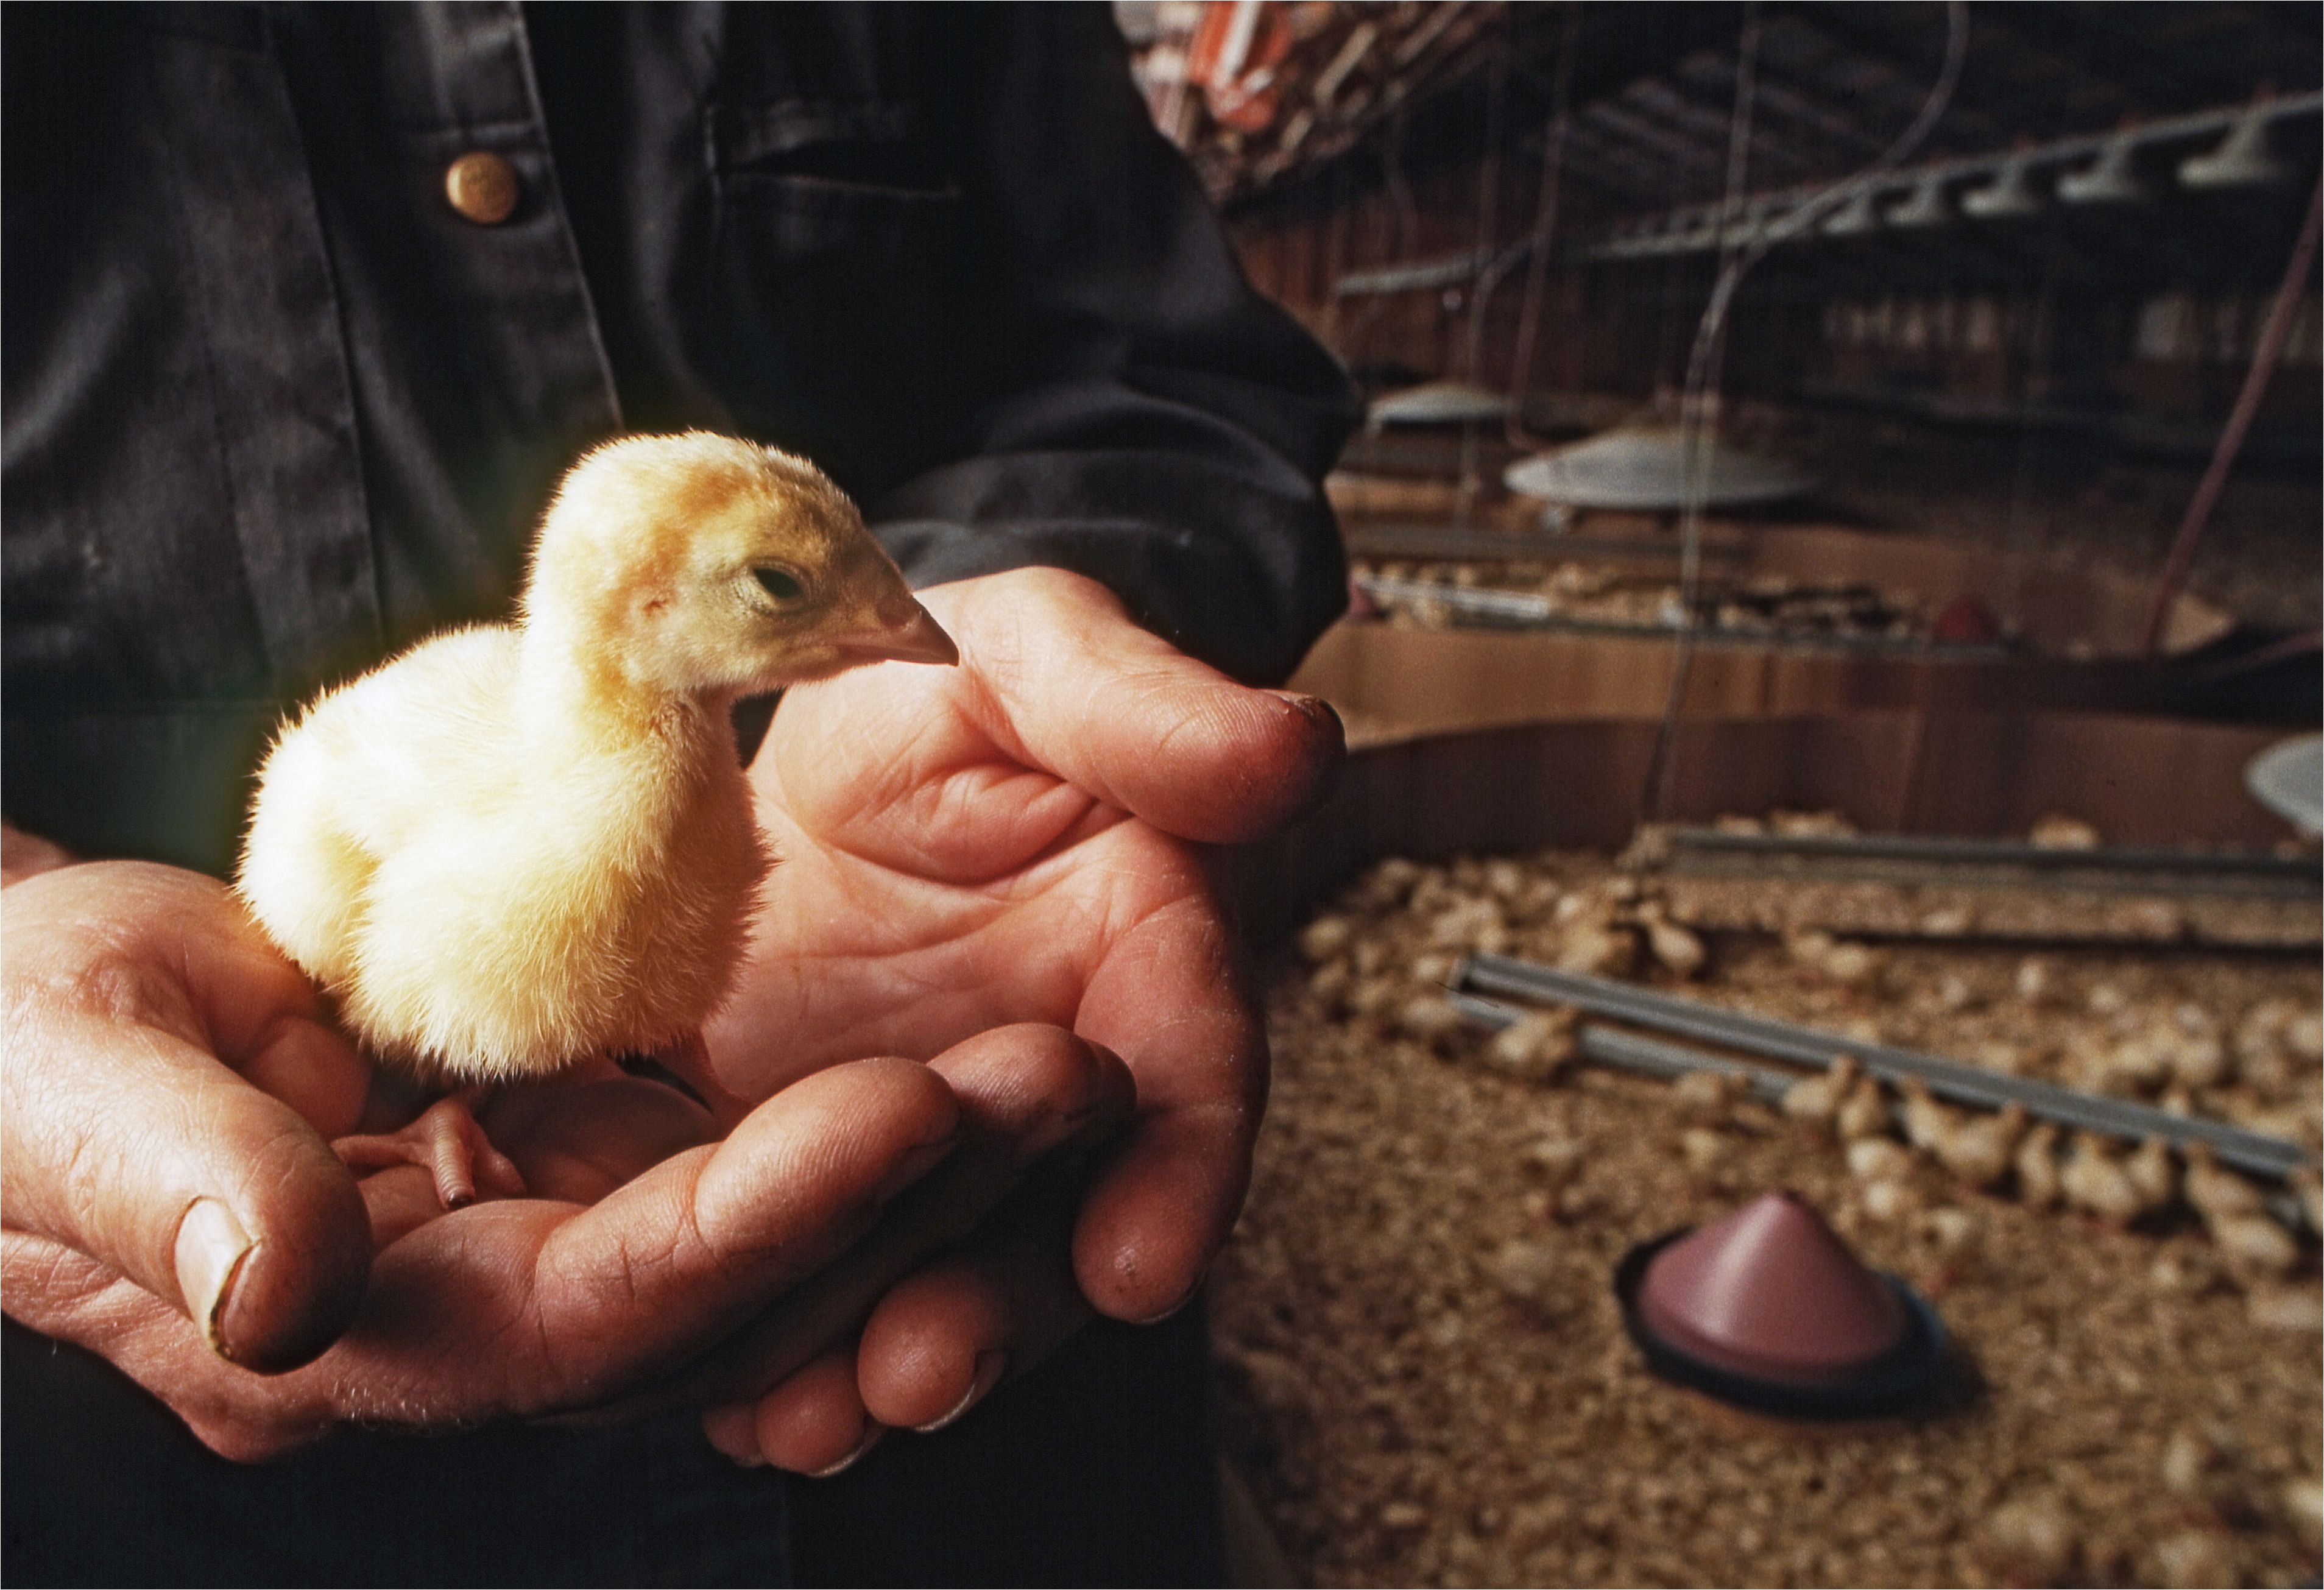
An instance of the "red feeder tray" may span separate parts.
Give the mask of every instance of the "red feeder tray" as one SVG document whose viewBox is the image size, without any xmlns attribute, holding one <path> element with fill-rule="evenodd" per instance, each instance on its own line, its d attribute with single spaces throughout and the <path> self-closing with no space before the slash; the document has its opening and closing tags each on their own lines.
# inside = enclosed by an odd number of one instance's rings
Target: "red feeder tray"
<svg viewBox="0 0 2324 1590">
<path fill-rule="evenodd" d="M 1631 1250 L 1616 1271 L 1616 1286 L 1629 1332 L 1658 1375 L 1739 1407 L 1797 1419 L 1863 1419 L 1895 1415 L 1933 1400 L 1943 1383 L 1947 1338 L 1934 1309 L 1895 1276 L 1870 1271 L 1805 1201 L 1788 1192 L 1769 1193 L 1702 1228 L 1674 1233 Z"/>
</svg>

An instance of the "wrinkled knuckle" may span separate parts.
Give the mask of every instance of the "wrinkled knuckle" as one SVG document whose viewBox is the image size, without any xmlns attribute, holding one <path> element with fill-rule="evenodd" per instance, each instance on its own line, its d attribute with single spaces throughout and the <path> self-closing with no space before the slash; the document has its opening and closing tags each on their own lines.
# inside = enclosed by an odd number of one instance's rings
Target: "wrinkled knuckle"
<svg viewBox="0 0 2324 1590">
<path fill-rule="evenodd" d="M 650 1290 L 652 1272 L 716 1263 L 687 1208 L 679 1213 L 680 1227 L 671 1234 L 669 1247 L 650 1254 L 624 1241 L 596 1251 L 586 1268 L 571 1267 L 542 1279 L 536 1302 L 525 1310 L 534 1334 L 531 1346 L 550 1384 L 571 1383 L 601 1344 L 615 1341 L 635 1329 Z"/>
<path fill-rule="evenodd" d="M 156 970 L 143 959 L 110 949 L 82 957 L 58 971 L 51 980 L 51 990 L 59 1008 L 121 1022 L 145 1022 L 172 1004 Z"/>
<path fill-rule="evenodd" d="M 34 963 L 12 965 L 5 982 L 9 1049 L 12 1053 L 51 1023 L 77 1017 L 113 1015 L 142 996 L 135 979 L 110 957 L 75 956 L 69 957 L 47 957 Z"/>
</svg>

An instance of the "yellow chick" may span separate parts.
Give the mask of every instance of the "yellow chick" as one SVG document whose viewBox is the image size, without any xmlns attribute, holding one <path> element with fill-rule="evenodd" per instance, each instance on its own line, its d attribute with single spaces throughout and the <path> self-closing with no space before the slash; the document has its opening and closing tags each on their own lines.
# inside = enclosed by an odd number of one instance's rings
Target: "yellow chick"
<svg viewBox="0 0 2324 1590">
<path fill-rule="evenodd" d="M 1780 1108 L 1787 1115 L 1829 1133 L 1843 1101 L 1852 1091 L 1861 1073 L 1860 1064 L 1853 1056 L 1844 1054 L 1837 1058 L 1824 1073 L 1794 1084 L 1783 1096 Z"/>
<path fill-rule="evenodd" d="M 2221 1215 L 2206 1222 L 2215 1245 L 2234 1267 L 2246 1271 L 2284 1272 L 2295 1268 L 2299 1260 L 2299 1243 L 2288 1231 L 2264 1213 Z"/>
<path fill-rule="evenodd" d="M 2035 1123 L 2018 1144 L 2014 1159 L 2021 1198 L 2031 1208 L 2047 1208 L 2058 1203 L 2062 1196 L 2061 1175 L 2055 1151 L 2060 1134 L 2057 1125 L 2045 1122 Z"/>
<path fill-rule="evenodd" d="M 1907 1140 L 1933 1157 L 1954 1176 L 1973 1188 L 1985 1188 L 1996 1185 L 2008 1174 L 2018 1142 L 2024 1132 L 2028 1117 L 2023 1106 L 2014 1103 L 1997 1114 L 1967 1115 L 1939 1104 L 1918 1079 L 1909 1079 L 1903 1085 L 1904 1129 Z"/>
<path fill-rule="evenodd" d="M 1886 1134 L 1894 1122 L 1894 1113 L 1884 1087 L 1876 1077 L 1862 1075 L 1840 1105 L 1835 1119 L 1839 1136 L 1848 1142 Z"/>
<path fill-rule="evenodd" d="M 2209 1224 L 2264 1212 L 2264 1200 L 2258 1188 L 2250 1180 L 2219 1166 L 2210 1144 L 2199 1141 L 2189 1144 L 2185 1151 L 2186 1167 L 2182 1186 L 2186 1200 Z"/>
<path fill-rule="evenodd" d="M 2140 1186 L 2140 1179 L 2129 1173 L 2123 1160 L 2116 1156 L 2103 1138 L 2086 1131 L 2076 1134 L 2076 1152 L 2064 1163 L 2059 1183 L 2067 1202 L 2119 1227 L 2136 1220 L 2157 1206 L 2151 1195 L 2153 1189 Z"/>
<path fill-rule="evenodd" d="M 2172 1204 L 2180 1195 L 2180 1176 L 2177 1164 L 2167 1144 L 2159 1138 L 2148 1137 L 2124 1160 L 2124 1169 L 2149 1209 L 2161 1209 Z"/>
<path fill-rule="evenodd" d="M 807 461 L 732 438 L 692 433 L 623 439 L 592 450 L 569 471 L 542 521 L 517 623 L 448 631 L 319 698 L 280 735 L 262 770 L 235 887 L 257 921 L 292 960 L 336 997 L 341 1017 L 371 1053 L 433 1081 L 489 1085 L 539 1077 L 591 1058 L 698 1049 L 700 1027 L 725 995 L 743 953 L 754 893 L 769 865 L 728 714 L 733 700 L 887 659 L 950 665 L 958 654 L 837 486 Z M 342 1140 L 349 1163 L 429 1165 L 448 1206 L 474 1197 L 467 1154 L 502 1191 L 514 1178 L 455 1098 L 394 1138 Z"/>
<path fill-rule="evenodd" d="M 2305 1221 L 2311 1233 L 2324 1234 L 2324 1179 L 2313 1169 L 2304 1169 L 2293 1174 L 2289 1179 Z"/>
</svg>

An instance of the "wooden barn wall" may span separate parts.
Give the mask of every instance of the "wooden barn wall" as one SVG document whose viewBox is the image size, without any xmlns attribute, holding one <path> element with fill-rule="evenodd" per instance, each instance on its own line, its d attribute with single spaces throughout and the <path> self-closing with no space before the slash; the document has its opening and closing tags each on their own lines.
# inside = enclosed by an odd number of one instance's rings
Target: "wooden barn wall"
<svg viewBox="0 0 2324 1590">
<path fill-rule="evenodd" d="M 1995 404 L 2023 401 L 2091 403 L 2182 421 L 2217 419 L 2232 404 L 2273 294 L 2266 285 L 2112 288 L 2033 273 L 2013 282 L 1968 246 L 1959 280 L 1946 280 L 1943 254 L 1906 257 L 1894 282 L 1881 279 L 1877 256 L 1839 271 L 1814 258 L 1766 264 L 1745 290 L 1732 321 L 1726 366 L 1729 393 L 1766 397 L 1900 388 Z M 1443 375 L 1508 384 L 1524 295 L 1525 271 L 1511 272 L 1488 305 L 1472 365 L 1469 289 L 1334 300 L 1330 284 L 1343 273 L 1465 253 L 1478 246 L 1481 172 L 1474 161 L 1412 183 L 1409 207 L 1396 204 L 1386 187 L 1316 183 L 1291 203 L 1247 208 L 1231 228 L 1248 273 L 1359 371 L 1381 384 Z M 1526 389 L 1536 393 L 1615 393 L 1641 398 L 1682 380 L 1689 344 L 1712 279 L 1712 261 L 1701 255 L 1554 269 L 1548 275 Z M 2263 417 L 2270 424 L 2315 423 L 2319 418 L 2319 313 L 2313 289 L 2303 302 Z M 1499 171 L 1497 244 L 1508 244 L 1529 226 L 1539 172 L 1528 162 L 1506 161 Z M 1618 211 L 1653 208 L 1569 184 L 1564 217 L 1578 231 Z M 2279 264 L 2246 261 L 2246 277 L 2272 278 Z"/>
<path fill-rule="evenodd" d="M 1259 287 L 1284 304 L 1354 367 L 1402 371 L 1425 375 L 1462 374 L 1497 385 L 1508 381 L 1526 278 L 1522 268 L 1508 275 L 1490 301 L 1478 342 L 1477 369 L 1469 368 L 1471 301 L 1468 289 L 1333 300 L 1330 285 L 1340 274 L 1473 250 L 1480 245 L 1480 171 L 1473 163 L 1413 182 L 1408 211 L 1379 186 L 1335 201 L 1311 194 L 1296 208 L 1236 226 L 1233 232 L 1247 271 Z M 1572 328 L 1590 320 L 1582 280 L 1574 273 L 1552 273 L 1528 385 L 1542 391 L 1578 390 L 1591 376 Z M 1517 236 L 1530 221 L 1537 181 L 1536 167 L 1510 162 L 1499 182 L 1497 247 Z"/>
</svg>

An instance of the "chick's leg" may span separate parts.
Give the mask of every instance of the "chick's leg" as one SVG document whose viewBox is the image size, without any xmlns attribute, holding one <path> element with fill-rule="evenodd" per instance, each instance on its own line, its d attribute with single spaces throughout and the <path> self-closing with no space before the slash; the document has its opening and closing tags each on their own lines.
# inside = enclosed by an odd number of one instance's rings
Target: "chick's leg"
<svg viewBox="0 0 2324 1590">
<path fill-rule="evenodd" d="M 333 1142 L 333 1150 L 352 1169 L 382 1169 L 409 1163 L 429 1169 L 445 1208 L 458 1209 L 475 1201 L 479 1188 L 502 1197 L 521 1197 L 527 1188 L 515 1165 L 492 1144 L 474 1114 L 484 1090 L 475 1086 L 444 1097 L 398 1132 L 343 1137 Z"/>
</svg>

